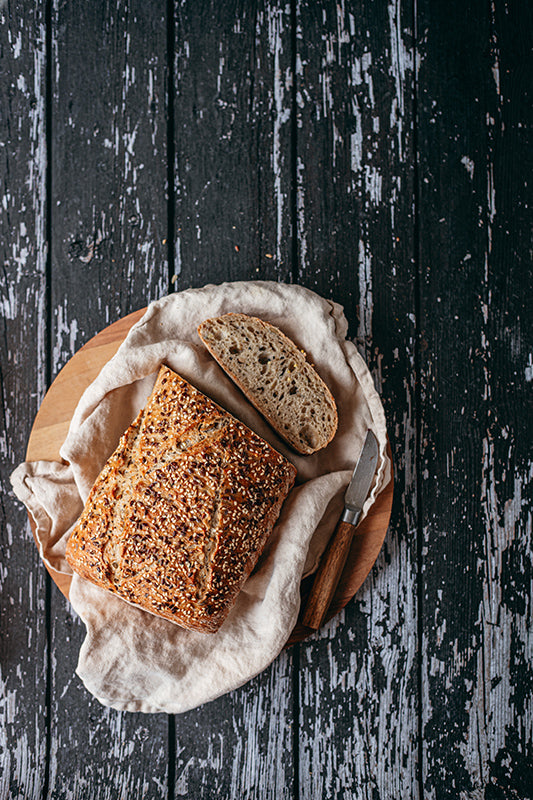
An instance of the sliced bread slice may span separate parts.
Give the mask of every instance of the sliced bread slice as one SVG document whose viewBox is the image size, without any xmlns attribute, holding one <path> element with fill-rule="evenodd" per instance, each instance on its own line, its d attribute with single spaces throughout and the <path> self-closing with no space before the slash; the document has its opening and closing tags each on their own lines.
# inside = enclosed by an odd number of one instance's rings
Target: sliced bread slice
<svg viewBox="0 0 533 800">
<path fill-rule="evenodd" d="M 229 313 L 219 317 L 205 320 L 197 327 L 200 337 L 214 358 L 239 387 L 254 406 L 259 410 L 281 437 L 300 453 L 311 454 L 324 447 L 331 441 L 337 429 L 338 421 L 337 409 L 332 394 L 320 376 L 307 360 L 305 354 L 283 333 L 275 326 L 258 318 L 239 313 Z"/>
</svg>

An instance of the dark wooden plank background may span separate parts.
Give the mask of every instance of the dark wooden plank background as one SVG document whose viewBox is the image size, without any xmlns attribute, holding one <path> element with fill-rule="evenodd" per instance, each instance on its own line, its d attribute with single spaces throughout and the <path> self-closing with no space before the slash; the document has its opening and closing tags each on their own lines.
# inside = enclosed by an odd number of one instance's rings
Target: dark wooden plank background
<svg viewBox="0 0 533 800">
<path fill-rule="evenodd" d="M 164 244 L 167 229 L 166 176 L 166 4 L 131 1 L 107 4 L 59 2 L 51 5 L 49 25 L 52 71 L 48 88 L 50 168 L 50 341 L 51 375 L 55 375 L 81 345 L 109 323 L 168 291 L 167 249 Z M 154 796 L 167 791 L 168 723 L 162 716 L 119 715 L 104 708 L 86 692 L 74 673 L 85 629 L 54 586 L 50 594 L 49 739 L 49 793 L 53 798 Z"/>
<path fill-rule="evenodd" d="M 533 694 L 531 484 L 533 341 L 531 326 L 531 8 L 518 0 L 463 3 L 414 0 L 175 2 L 48 0 L 41 4 L 0 2 L 0 205 L 2 422 L 0 733 L 0 798 L 309 798 L 525 800 L 533 796 Z M 395 503 L 389 532 L 379 560 L 353 603 L 306 643 L 289 649 L 248 685 L 208 705 L 176 717 L 119 713 L 99 706 L 73 675 L 84 628 L 40 566 L 24 511 L 10 493 L 8 475 L 24 456 L 30 426 L 49 383 L 78 347 L 107 324 L 169 291 L 221 281 L 259 278 L 301 283 L 344 305 L 352 336 L 368 363 L 385 404 L 396 471 Z"/>
</svg>

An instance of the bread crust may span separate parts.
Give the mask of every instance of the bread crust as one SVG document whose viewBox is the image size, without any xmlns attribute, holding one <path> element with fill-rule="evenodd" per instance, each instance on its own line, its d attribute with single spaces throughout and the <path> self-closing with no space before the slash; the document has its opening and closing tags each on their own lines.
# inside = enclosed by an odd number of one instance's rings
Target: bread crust
<svg viewBox="0 0 533 800">
<path fill-rule="evenodd" d="M 269 444 L 167 367 L 162 365 L 148 403 L 122 437 L 91 490 L 83 512 L 67 543 L 67 562 L 79 575 L 133 604 L 191 630 L 214 633 L 224 621 L 259 556 L 274 525 L 297 473 L 295 467 Z"/>
<path fill-rule="evenodd" d="M 309 455 L 325 447 L 334 438 L 338 425 L 338 413 L 334 398 L 330 390 L 311 364 L 307 361 L 305 352 L 299 349 L 291 339 L 278 328 L 265 320 L 240 313 L 231 312 L 222 316 L 205 320 L 198 327 L 198 335 L 216 361 L 280 436 L 299 453 Z M 273 344 L 278 354 L 282 354 L 279 360 L 279 371 L 283 370 L 286 362 L 291 365 L 293 372 L 289 375 L 279 374 L 279 382 L 290 379 L 290 391 L 300 388 L 300 395 L 292 397 L 289 404 L 285 398 L 285 407 L 279 407 L 281 393 L 273 394 L 278 388 L 278 380 L 274 390 L 267 380 L 262 382 L 255 361 L 262 356 L 259 352 L 261 337 L 265 343 Z M 240 329 L 245 337 L 247 328 L 251 333 L 250 325 L 260 336 L 259 340 L 246 341 L 246 349 L 242 352 L 243 368 L 239 364 L 239 358 L 233 357 L 226 347 L 217 340 L 217 328 L 219 333 L 229 326 Z M 306 417 L 307 407 L 302 407 L 302 394 L 307 394 L 310 406 Z"/>
</svg>

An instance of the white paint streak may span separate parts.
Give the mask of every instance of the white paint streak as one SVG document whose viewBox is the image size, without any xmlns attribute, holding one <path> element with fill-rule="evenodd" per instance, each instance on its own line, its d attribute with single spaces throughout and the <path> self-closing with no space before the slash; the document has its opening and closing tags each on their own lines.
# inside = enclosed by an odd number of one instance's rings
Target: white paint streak
<svg viewBox="0 0 533 800">
<path fill-rule="evenodd" d="M 76 343 L 78 331 L 78 325 L 77 320 L 68 320 L 67 298 L 65 298 L 62 305 L 58 306 L 55 311 L 56 327 L 56 332 L 53 350 L 53 363 L 55 368 L 62 366 L 74 353 L 76 349 Z"/>
<path fill-rule="evenodd" d="M 492 71 L 498 95 L 500 95 L 500 81 L 499 62 L 497 57 L 496 57 L 492 67 Z"/>
<path fill-rule="evenodd" d="M 483 558 L 479 564 L 479 579 L 483 589 L 483 597 L 479 607 L 478 622 L 480 633 L 480 645 L 477 652 L 476 675 L 471 698 L 467 708 L 469 716 L 468 739 L 460 745 L 469 774 L 482 786 L 486 784 L 490 763 L 495 763 L 500 752 L 506 749 L 506 740 L 519 715 L 524 727 L 521 737 L 525 741 L 531 741 L 533 730 L 533 697 L 526 697 L 524 710 L 517 710 L 515 703 L 515 687 L 511 682 L 509 663 L 510 654 L 519 647 L 528 659 L 533 658 L 533 629 L 529 623 L 533 583 L 524 594 L 525 613 L 518 614 L 508 607 L 502 595 L 504 560 L 510 547 L 522 543 L 518 548 L 522 561 L 533 558 L 531 549 L 532 515 L 525 491 L 533 476 L 533 465 L 513 477 L 514 491 L 510 500 L 502 502 L 499 493 L 493 440 L 488 434 L 483 441 L 483 462 L 480 500 L 486 531 L 483 546 Z"/>
<path fill-rule="evenodd" d="M 174 273 L 178 278 L 181 273 L 182 267 L 181 244 L 181 236 L 176 236 L 175 254 L 174 267 Z"/>
<path fill-rule="evenodd" d="M 285 105 L 285 91 L 290 89 L 292 82 L 292 76 L 289 71 L 283 74 L 280 62 L 280 57 L 283 53 L 284 9 L 273 9 L 268 7 L 268 37 L 270 51 L 274 58 L 274 106 L 275 112 L 273 133 L 272 165 L 274 177 L 274 191 L 276 202 L 276 258 L 278 266 L 282 261 L 283 223 L 283 215 L 285 196 L 282 186 L 282 154 L 281 133 L 282 127 L 290 120 L 290 107 Z"/>
<path fill-rule="evenodd" d="M 365 165 L 365 191 L 369 196 L 370 202 L 374 205 L 380 205 L 382 198 L 382 177 L 377 167 L 369 165 Z"/>
<path fill-rule="evenodd" d="M 350 32 L 345 29 L 345 5 L 344 0 L 340 0 L 336 5 L 337 25 L 337 35 L 338 57 L 338 64 L 342 63 L 342 52 L 341 45 L 350 43 Z"/>
<path fill-rule="evenodd" d="M 359 322 L 357 335 L 359 340 L 365 343 L 366 349 L 370 347 L 372 339 L 372 311 L 373 307 L 372 286 L 372 269 L 371 271 L 372 257 L 364 242 L 360 240 L 359 245 L 358 276 L 359 276 Z"/>
<path fill-rule="evenodd" d="M 7 320 L 13 320 L 17 318 L 20 310 L 17 301 L 18 297 L 16 289 L 16 284 L 13 282 L 7 282 L 3 281 L 1 287 L 2 296 L 0 298 L 0 316 Z"/>
<path fill-rule="evenodd" d="M 488 204 L 489 218 L 492 225 L 496 212 L 496 206 L 495 191 L 493 171 L 493 164 L 489 163 L 488 167 L 487 182 L 487 198 Z"/>
<path fill-rule="evenodd" d="M 491 68 L 500 107 L 501 108 L 503 101 L 501 90 L 500 79 L 499 47 L 496 32 L 497 27 L 496 20 L 496 11 L 495 0 L 491 0 L 491 19 L 493 32 L 491 37 L 492 43 L 492 48 L 493 62 Z"/>
<path fill-rule="evenodd" d="M 492 147 L 489 146 L 487 160 L 487 207 L 488 211 L 487 230 L 487 250 L 485 264 L 485 281 L 488 282 L 489 257 L 492 251 L 492 235 L 493 225 L 496 213 L 496 201 L 493 166 L 492 159 Z M 489 133 L 489 139 L 492 143 L 494 121 L 488 114 L 487 117 L 487 125 Z"/>
<path fill-rule="evenodd" d="M 13 48 L 13 55 L 14 59 L 18 59 L 20 57 L 22 50 L 22 31 L 18 30 L 17 37 L 14 43 Z"/>
<path fill-rule="evenodd" d="M 471 179 L 473 179 L 474 173 L 474 166 L 475 168 L 474 162 L 466 155 L 461 158 L 461 162 L 465 167 Z"/>
<path fill-rule="evenodd" d="M 296 196 L 297 208 L 297 233 L 299 248 L 299 257 L 300 267 L 303 274 L 307 266 L 307 233 L 305 221 L 305 167 L 299 155 L 297 161 L 297 192 Z"/>
<path fill-rule="evenodd" d="M 356 131 L 350 135 L 350 154 L 351 168 L 353 172 L 358 173 L 360 172 L 362 164 L 363 152 L 362 120 L 357 99 L 354 95 L 352 102 L 352 108 L 355 120 Z"/>
<path fill-rule="evenodd" d="M 177 797 L 190 798 L 196 797 L 199 775 L 210 781 L 210 796 L 240 798 L 252 796 L 263 798 L 284 797 L 287 785 L 287 762 L 281 758 L 264 758 L 264 747 L 270 752 L 290 751 L 292 741 L 291 719 L 292 715 L 291 671 L 293 667 L 290 653 L 283 651 L 270 667 L 240 690 L 237 702 L 232 703 L 231 695 L 227 697 L 228 706 L 233 708 L 232 720 L 233 728 L 232 735 L 225 737 L 218 728 L 208 732 L 201 753 L 187 737 L 182 744 L 178 738 L 176 749 L 178 768 L 176 777 L 175 792 Z M 229 775 L 229 787 L 224 779 Z"/>
<path fill-rule="evenodd" d="M 403 122 L 405 114 L 404 89 L 407 71 L 413 68 L 413 63 L 412 55 L 403 43 L 401 25 L 400 0 L 394 0 L 388 7 L 391 53 L 391 62 L 390 71 L 395 81 L 396 93 L 392 101 L 390 117 L 391 130 L 395 126 L 397 130 L 398 154 L 401 160 L 403 156 L 403 145 L 404 141 Z"/>
<path fill-rule="evenodd" d="M 364 81 L 368 88 L 368 96 L 371 110 L 375 108 L 375 102 L 373 84 L 371 69 L 372 63 L 372 58 L 371 53 L 367 51 L 363 55 L 361 61 L 361 65 Z"/>
<path fill-rule="evenodd" d="M 33 48 L 34 58 L 34 94 L 36 101 L 34 107 L 29 109 L 30 123 L 31 153 L 29 187 L 32 193 L 35 212 L 36 271 L 43 285 L 46 273 L 47 245 L 45 228 L 46 216 L 45 212 L 46 194 L 46 172 L 47 164 L 45 122 L 45 47 L 46 35 L 45 24 L 40 24 L 38 32 L 38 36 Z M 39 398 L 43 400 L 46 389 L 46 343 L 45 338 L 46 324 L 46 304 L 44 291 L 38 291 L 36 296 L 37 314 L 36 334 L 37 338 L 36 344 L 38 368 L 36 372 L 37 378 L 37 391 Z"/>
<path fill-rule="evenodd" d="M 417 729 L 416 701 L 412 692 L 402 693 L 401 686 L 416 669 L 416 638 L 411 634 L 416 628 L 416 600 L 406 581 L 398 576 L 414 569 L 407 541 L 396 538 L 387 543 L 387 558 L 381 553 L 375 568 L 358 594 L 356 602 L 358 618 L 365 628 L 360 637 L 367 643 L 363 651 L 349 648 L 338 646 L 340 630 L 346 632 L 346 609 L 315 635 L 321 643 L 321 658 L 318 664 L 316 648 L 309 646 L 302 652 L 302 700 L 300 714 L 300 797 L 328 797 L 347 796 L 370 800 L 374 797 L 416 797 L 412 790 L 416 783 L 416 739 L 406 733 Z M 339 715 L 346 715 L 343 744 L 338 745 Z M 337 697 L 339 705 L 324 706 L 324 697 Z M 393 702 L 373 702 L 377 698 L 399 698 Z M 349 629 L 348 637 L 354 642 L 355 632 Z M 401 770 L 393 767 L 399 761 L 405 766 Z M 392 760 L 386 756 L 393 750 Z"/>
<path fill-rule="evenodd" d="M 225 63 L 225 58 L 222 54 L 223 42 L 222 44 L 222 40 L 219 44 L 219 65 L 217 77 L 217 94 L 220 94 L 221 90 L 221 84 Z"/>
<path fill-rule="evenodd" d="M 530 383 L 533 379 L 533 354 L 529 352 L 528 358 L 528 362 L 525 368 L 525 380 Z"/>
</svg>

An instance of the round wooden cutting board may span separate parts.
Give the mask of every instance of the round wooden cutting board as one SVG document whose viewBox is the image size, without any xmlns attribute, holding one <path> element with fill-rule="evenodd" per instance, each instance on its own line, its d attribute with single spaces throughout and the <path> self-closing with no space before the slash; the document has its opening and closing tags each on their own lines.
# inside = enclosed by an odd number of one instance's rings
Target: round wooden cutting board
<svg viewBox="0 0 533 800">
<path fill-rule="evenodd" d="M 86 343 L 69 361 L 59 373 L 49 389 L 37 414 L 31 431 L 26 454 L 26 461 L 46 460 L 60 461 L 59 450 L 66 437 L 72 416 L 82 394 L 97 376 L 101 369 L 116 352 L 132 326 L 142 317 L 146 309 L 140 309 L 107 327 Z M 343 574 L 326 618 L 331 619 L 351 600 L 366 578 L 376 559 L 383 544 L 390 518 L 393 494 L 393 481 L 391 481 L 374 503 L 367 517 L 358 527 Z M 71 580 L 69 576 L 47 567 L 52 579 L 67 598 Z M 287 644 L 289 646 L 308 637 L 313 632 L 298 622 Z M 302 581 L 302 609 L 312 584 L 312 576 Z M 30 521 L 35 534 L 33 522 L 30 515 Z"/>
</svg>

